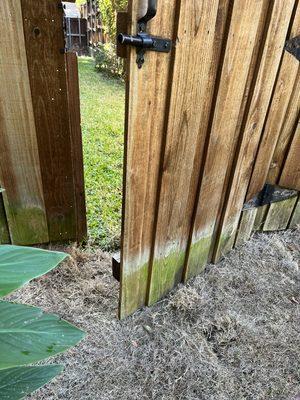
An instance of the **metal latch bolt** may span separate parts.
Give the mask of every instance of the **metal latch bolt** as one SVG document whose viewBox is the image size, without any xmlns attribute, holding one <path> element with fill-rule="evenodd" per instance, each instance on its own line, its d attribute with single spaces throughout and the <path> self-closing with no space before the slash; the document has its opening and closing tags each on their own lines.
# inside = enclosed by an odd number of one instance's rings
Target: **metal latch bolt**
<svg viewBox="0 0 300 400">
<path fill-rule="evenodd" d="M 167 53 L 171 52 L 172 46 L 172 42 L 170 39 L 166 39 L 149 35 L 146 31 L 147 29 L 147 24 L 151 19 L 155 17 L 157 10 L 157 0 L 148 0 L 148 10 L 145 16 L 138 21 L 138 34 L 134 36 L 121 33 L 118 36 L 118 41 L 120 44 L 129 45 L 137 48 L 137 63 L 139 68 L 143 68 L 142 67 L 145 61 L 144 56 L 146 51 L 151 51 Z"/>
</svg>

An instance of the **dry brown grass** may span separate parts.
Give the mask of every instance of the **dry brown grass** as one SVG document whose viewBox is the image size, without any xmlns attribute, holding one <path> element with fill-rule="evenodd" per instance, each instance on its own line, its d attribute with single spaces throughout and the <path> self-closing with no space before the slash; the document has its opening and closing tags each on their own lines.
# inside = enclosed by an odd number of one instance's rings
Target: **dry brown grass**
<svg viewBox="0 0 300 400">
<path fill-rule="evenodd" d="M 270 400 L 294 400 L 300 392 L 300 372 L 299 368 L 300 350 L 300 281 L 299 277 L 300 241 L 299 232 L 289 231 L 281 234 L 258 235 L 242 248 L 234 251 L 217 266 L 209 266 L 203 275 L 195 279 L 186 287 L 181 287 L 153 308 L 144 310 L 121 322 L 116 319 L 116 311 L 118 303 L 118 286 L 110 274 L 110 257 L 98 251 L 93 253 L 71 249 L 75 259 L 47 276 L 36 281 L 14 295 L 15 300 L 39 306 L 77 324 L 88 332 L 88 337 L 76 348 L 52 360 L 66 364 L 65 374 L 30 398 L 34 400 L 119 400 L 151 399 L 164 400 Z"/>
</svg>

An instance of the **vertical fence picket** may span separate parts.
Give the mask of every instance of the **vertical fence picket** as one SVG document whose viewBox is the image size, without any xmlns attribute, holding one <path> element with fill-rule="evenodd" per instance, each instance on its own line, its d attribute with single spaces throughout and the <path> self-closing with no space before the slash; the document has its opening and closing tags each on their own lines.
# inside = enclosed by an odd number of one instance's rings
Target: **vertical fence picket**
<svg viewBox="0 0 300 400">
<path fill-rule="evenodd" d="M 164 135 L 165 119 L 165 108 L 168 101 L 168 89 L 170 82 L 170 77 L 172 54 L 147 53 L 145 66 L 139 70 L 136 63 L 136 51 L 132 48 L 128 58 L 129 68 L 127 80 L 125 141 L 124 186 L 123 194 L 124 198 L 123 208 L 121 263 L 120 317 L 124 317 L 145 305 L 146 299 L 149 264 L 153 232 L 154 215 L 156 204 L 160 154 Z M 157 17 L 149 24 L 152 34 L 175 39 L 174 35 L 176 4 L 176 0 L 166 0 L 158 3 L 158 10 Z M 128 7 L 129 23 L 128 33 L 136 34 L 136 28 L 137 14 L 139 10 L 139 0 L 131 0 Z"/>
<path fill-rule="evenodd" d="M 243 244 L 249 240 L 253 231 L 254 224 L 256 216 L 257 210 L 257 208 L 249 208 L 251 209 L 244 210 L 241 214 L 241 218 L 235 241 L 235 246 L 239 246 Z"/>
<path fill-rule="evenodd" d="M 280 177 L 285 161 L 288 152 L 293 138 L 298 121 L 300 113 L 300 68 L 299 70 L 292 94 L 290 98 L 289 105 L 286 113 L 284 119 L 283 125 L 282 125 L 275 149 L 266 181 L 271 184 L 279 184 Z"/>
<path fill-rule="evenodd" d="M 136 65 L 136 50 L 127 50 L 130 68 L 127 85 L 126 144 L 122 239 L 120 316 L 124 317 L 146 304 L 150 305 L 161 298 L 177 284 L 199 274 L 210 260 L 219 260 L 222 253 L 250 238 L 251 232 L 276 225 L 280 229 L 288 225 L 297 198 L 285 200 L 290 209 L 267 203 L 258 207 L 254 201 L 244 207 L 244 201 L 260 191 L 265 183 L 272 157 L 278 159 L 278 169 L 284 179 L 291 170 L 291 178 L 297 180 L 296 156 L 298 148 L 298 136 L 294 135 L 296 114 L 299 106 L 298 80 L 299 66 L 294 57 L 284 51 L 286 36 L 293 37 L 299 34 L 300 20 L 299 1 L 263 0 L 222 0 L 189 2 L 168 0 L 159 4 L 157 14 L 147 28 L 152 35 L 173 38 L 174 51 L 168 56 L 147 52 L 145 65 L 139 71 Z M 132 0 L 129 5 L 128 19 L 131 25 L 128 33 L 136 34 L 137 15 L 145 13 L 147 1 Z M 120 55 L 126 55 L 123 48 Z"/>
<path fill-rule="evenodd" d="M 229 1 L 208 0 L 196 3 L 190 2 L 181 2 L 179 24 L 172 82 L 170 104 L 167 117 L 166 141 L 161 166 L 161 178 L 160 183 L 153 260 L 151 267 L 148 304 L 152 304 L 163 296 L 182 280 L 191 223 L 197 191 L 197 185 L 203 157 L 209 119 L 209 112 L 212 106 L 212 102 L 219 55 L 221 49 L 223 33 L 226 20 Z M 208 79 L 198 79 L 205 75 Z"/>
<path fill-rule="evenodd" d="M 231 180 L 228 185 L 228 198 L 224 207 L 214 257 L 215 262 L 219 260 L 221 256 L 231 250 L 234 244 L 241 212 L 245 199 L 253 166 L 253 162 L 259 143 L 262 132 L 280 63 L 286 39 L 289 22 L 291 18 L 294 6 L 294 0 L 290 0 L 283 3 L 281 0 L 275 0 L 268 23 L 266 38 L 262 42 L 263 50 L 261 56 L 257 62 L 258 72 L 254 79 L 254 90 L 250 97 L 250 104 L 245 116 L 245 124 L 242 128 L 241 137 L 241 142 L 236 150 L 237 156 L 233 167 Z"/>
<path fill-rule="evenodd" d="M 214 115 L 204 171 L 202 180 L 193 230 L 191 246 L 187 268 L 187 277 L 191 277 L 202 271 L 205 266 L 211 259 L 215 240 L 217 223 L 224 198 L 224 191 L 233 160 L 236 146 L 238 139 L 237 129 L 241 108 L 244 103 L 244 97 L 249 74 L 252 66 L 252 57 L 257 45 L 257 40 L 262 30 L 261 25 L 265 19 L 265 15 L 268 8 L 268 2 L 259 1 L 234 2 L 225 55 L 220 80 L 220 85 L 214 111 Z"/>
<path fill-rule="evenodd" d="M 284 187 L 289 188 L 295 189 L 300 191 L 300 121 L 299 119 L 293 139 L 291 143 L 283 169 L 280 178 L 279 184 Z"/>
<path fill-rule="evenodd" d="M 247 201 L 256 195 L 263 187 L 266 181 L 269 172 L 277 142 L 284 125 L 285 118 L 293 91 L 299 80 L 299 61 L 291 54 L 285 51 L 283 57 L 281 66 L 276 85 L 269 110 L 265 127 L 258 151 L 255 162 L 246 198 Z M 300 29 L 300 3 L 296 1 L 297 9 L 292 24 L 289 39 L 299 35 Z"/>
<path fill-rule="evenodd" d="M 0 69 L 1 98 L 0 103 L 0 186 L 5 189 L 0 198 L 0 241 L 9 241 L 7 230 L 8 225 L 10 239 L 13 244 L 28 245 L 60 240 L 80 239 L 86 231 L 83 182 L 82 175 L 82 151 L 80 127 L 79 94 L 78 86 L 77 65 L 68 73 L 74 82 L 67 84 L 66 64 L 64 50 L 63 10 L 59 1 L 53 0 L 42 0 L 38 2 L 31 0 L 5 0 L 0 2 L 0 50 L 1 54 Z"/>
<path fill-rule="evenodd" d="M 67 80 L 68 106 L 67 113 L 69 117 L 71 140 L 71 148 L 73 171 L 76 218 L 76 238 L 79 242 L 87 236 L 86 206 L 85 197 L 84 172 L 84 167 L 82 138 L 81 123 L 80 100 L 79 84 L 78 65 L 77 55 L 74 53 L 66 53 Z"/>
<path fill-rule="evenodd" d="M 26 245 L 45 242 L 49 241 L 43 192 L 35 124 L 33 114 L 33 106 L 28 75 L 28 70 L 25 47 L 21 4 L 19 0 L 1 0 L 0 5 L 0 50 L 1 54 L 0 63 L 1 98 L 0 105 L 0 184 L 5 190 L 3 196 L 10 233 L 12 243 Z"/>
<path fill-rule="evenodd" d="M 64 51 L 65 46 L 63 28 L 63 9 L 58 7 L 58 0 L 21 0 L 24 24 L 25 40 L 36 129 L 40 159 L 44 195 L 50 240 L 54 241 L 76 239 L 76 208 L 75 201 L 71 138 L 68 109 L 66 67 Z"/>
<path fill-rule="evenodd" d="M 300 198 L 299 196 L 298 201 L 293 212 L 293 214 L 290 221 L 289 226 L 290 229 L 299 228 L 300 226 Z"/>
<path fill-rule="evenodd" d="M 297 202 L 297 195 L 288 199 L 278 202 L 276 202 L 270 205 L 263 227 L 263 232 L 274 231 L 284 230 L 287 228 Z"/>
</svg>

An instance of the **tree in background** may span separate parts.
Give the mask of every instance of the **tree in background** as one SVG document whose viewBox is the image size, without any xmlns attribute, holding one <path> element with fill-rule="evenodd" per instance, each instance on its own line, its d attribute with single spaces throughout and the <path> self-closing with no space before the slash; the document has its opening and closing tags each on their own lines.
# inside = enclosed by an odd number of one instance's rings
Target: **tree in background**
<svg viewBox="0 0 300 400">
<path fill-rule="evenodd" d="M 112 42 L 115 42 L 116 32 L 116 12 L 119 11 L 125 10 L 127 6 L 128 2 L 128 0 L 98 0 L 102 19 L 102 22 L 106 32 Z"/>
</svg>

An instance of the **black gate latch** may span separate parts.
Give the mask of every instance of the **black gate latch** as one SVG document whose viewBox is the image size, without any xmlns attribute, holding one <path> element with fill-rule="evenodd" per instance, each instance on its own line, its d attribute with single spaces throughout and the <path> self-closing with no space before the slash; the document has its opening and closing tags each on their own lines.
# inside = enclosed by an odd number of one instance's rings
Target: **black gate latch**
<svg viewBox="0 0 300 400">
<path fill-rule="evenodd" d="M 136 36 L 128 35 L 121 33 L 118 36 L 118 41 L 120 44 L 129 45 L 133 46 L 137 48 L 137 63 L 139 68 L 143 68 L 142 67 L 145 61 L 144 57 L 146 51 L 151 51 L 167 53 L 171 52 L 172 46 L 172 42 L 171 40 L 153 36 L 149 35 L 146 31 L 148 22 L 155 17 L 157 10 L 157 0 L 148 0 L 148 9 L 146 15 L 138 21 L 138 33 Z"/>
</svg>

